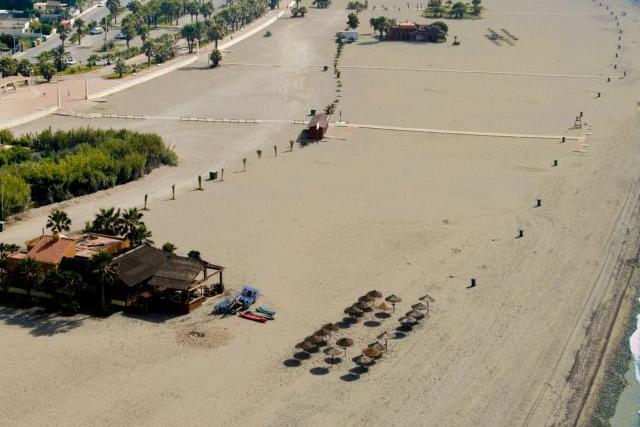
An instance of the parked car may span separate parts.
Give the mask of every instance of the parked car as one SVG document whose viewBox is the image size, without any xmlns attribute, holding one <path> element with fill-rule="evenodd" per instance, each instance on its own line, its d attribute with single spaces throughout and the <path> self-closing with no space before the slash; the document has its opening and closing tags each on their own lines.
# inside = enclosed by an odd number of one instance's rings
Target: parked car
<svg viewBox="0 0 640 427">
<path fill-rule="evenodd" d="M 72 57 L 70 57 L 65 61 L 66 65 L 76 65 L 77 63 L 76 59 Z"/>
<path fill-rule="evenodd" d="M 127 38 L 125 34 L 121 32 L 119 32 L 115 35 L 115 39 L 120 40 L 126 40 Z"/>
<path fill-rule="evenodd" d="M 95 35 L 102 34 L 104 32 L 102 28 L 100 27 L 93 27 L 89 32 L 90 35 Z"/>
</svg>

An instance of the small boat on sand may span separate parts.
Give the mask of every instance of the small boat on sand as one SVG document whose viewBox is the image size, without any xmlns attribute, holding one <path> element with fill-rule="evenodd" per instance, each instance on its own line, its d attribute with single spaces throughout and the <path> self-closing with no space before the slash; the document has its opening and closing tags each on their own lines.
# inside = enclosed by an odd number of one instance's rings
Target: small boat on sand
<svg viewBox="0 0 640 427">
<path fill-rule="evenodd" d="M 252 320 L 257 322 L 264 323 L 268 320 L 266 319 L 268 318 L 261 316 L 248 312 L 239 312 L 238 316 L 245 319 Z"/>
</svg>

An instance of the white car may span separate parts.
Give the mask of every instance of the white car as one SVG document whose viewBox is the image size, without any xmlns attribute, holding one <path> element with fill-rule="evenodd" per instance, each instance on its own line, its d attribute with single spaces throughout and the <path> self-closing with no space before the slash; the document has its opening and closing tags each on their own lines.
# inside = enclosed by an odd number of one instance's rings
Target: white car
<svg viewBox="0 0 640 427">
<path fill-rule="evenodd" d="M 90 35 L 96 35 L 101 34 L 103 33 L 103 29 L 100 27 L 93 27 L 89 32 Z"/>
<path fill-rule="evenodd" d="M 76 59 L 72 57 L 70 57 L 65 61 L 66 65 L 76 65 L 77 63 Z"/>
</svg>

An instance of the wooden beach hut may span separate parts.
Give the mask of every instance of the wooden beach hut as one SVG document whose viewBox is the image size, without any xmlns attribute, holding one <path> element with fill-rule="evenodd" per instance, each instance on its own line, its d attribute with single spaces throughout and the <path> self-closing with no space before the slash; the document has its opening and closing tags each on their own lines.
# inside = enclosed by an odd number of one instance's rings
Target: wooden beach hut
<svg viewBox="0 0 640 427">
<path fill-rule="evenodd" d="M 322 114 L 317 114 L 312 117 L 307 128 L 307 133 L 309 138 L 313 140 L 321 140 L 324 136 L 328 128 L 329 124 L 329 115 L 325 113 L 320 113 Z"/>
</svg>

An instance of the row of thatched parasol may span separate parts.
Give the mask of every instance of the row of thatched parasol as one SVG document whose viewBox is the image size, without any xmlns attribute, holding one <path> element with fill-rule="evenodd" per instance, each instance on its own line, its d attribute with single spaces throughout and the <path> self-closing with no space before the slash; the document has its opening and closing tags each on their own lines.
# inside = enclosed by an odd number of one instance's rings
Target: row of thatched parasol
<svg viewBox="0 0 640 427">
<path fill-rule="evenodd" d="M 375 308 L 382 311 L 387 312 L 392 310 L 395 311 L 395 304 L 402 302 L 401 298 L 395 295 L 391 295 L 385 298 L 385 300 L 376 304 L 375 301 L 383 296 L 379 291 L 374 290 L 360 297 L 356 303 L 344 309 L 344 313 L 353 318 L 357 318 L 362 317 L 365 312 L 370 312 Z"/>
<path fill-rule="evenodd" d="M 378 303 L 375 301 L 384 297 L 378 290 L 373 290 L 358 298 L 357 302 L 343 311 L 352 318 L 362 317 L 365 312 L 371 312 L 374 308 L 386 312 L 391 310 L 395 311 L 395 305 L 403 300 L 394 293 Z M 308 353 L 318 352 L 318 347 L 326 345 L 332 333 L 340 330 L 336 324 L 329 323 L 324 325 L 317 331 L 294 346 Z M 359 365 L 366 366 L 371 364 L 388 350 L 388 339 L 390 335 L 386 331 L 377 337 L 378 341 L 364 349 L 361 354 L 353 360 Z M 420 301 L 412 306 L 412 310 L 408 312 L 399 320 L 403 325 L 412 326 L 424 318 L 423 311 L 428 311 L 429 307 Z M 344 354 L 346 356 L 348 348 L 354 346 L 354 341 L 350 338 L 344 337 L 335 341 L 335 346 L 330 346 L 324 349 L 324 353 L 331 357 L 332 365 L 334 357 Z M 384 340 L 385 344 L 381 345 L 380 340 Z M 432 301 L 430 297 L 426 296 L 419 299 L 428 298 Z"/>
</svg>

